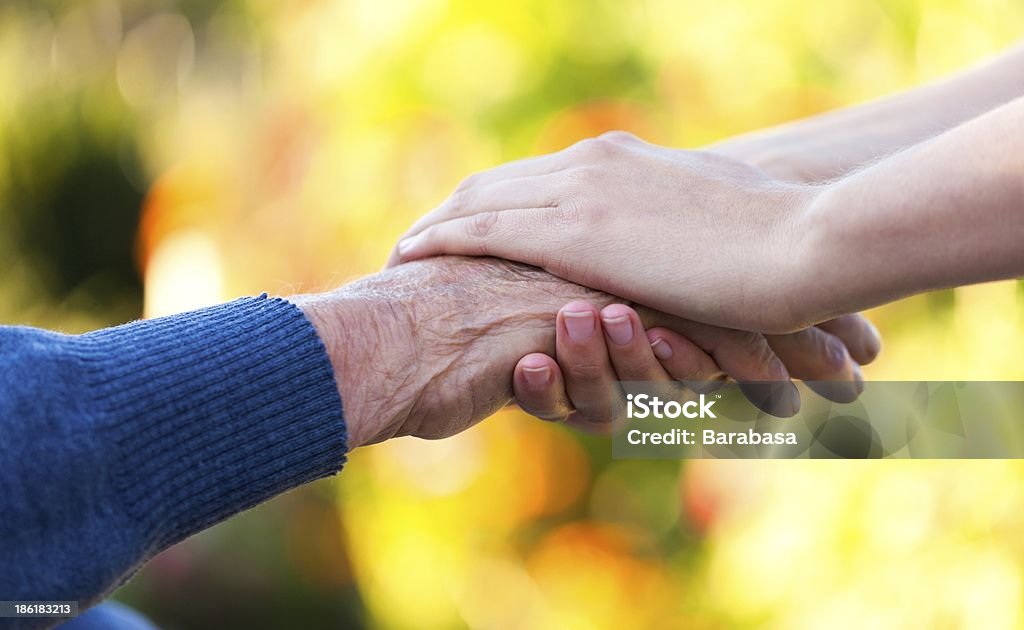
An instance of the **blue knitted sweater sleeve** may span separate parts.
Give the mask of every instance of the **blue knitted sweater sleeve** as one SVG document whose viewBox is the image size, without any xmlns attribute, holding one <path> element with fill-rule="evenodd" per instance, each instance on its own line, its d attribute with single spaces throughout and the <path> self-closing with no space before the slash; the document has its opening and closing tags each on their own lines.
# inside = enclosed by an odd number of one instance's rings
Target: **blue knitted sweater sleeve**
<svg viewBox="0 0 1024 630">
<path fill-rule="evenodd" d="M 78 600 L 82 608 L 96 602 L 126 580 L 154 554 L 196 532 L 298 485 L 338 472 L 344 461 L 346 436 L 340 400 L 329 359 L 313 327 L 296 306 L 284 300 L 261 296 L 181 315 L 138 322 L 74 337 L 25 327 L 0 327 L 0 600 Z M 55 620 L 37 619 L 38 626 Z"/>
</svg>

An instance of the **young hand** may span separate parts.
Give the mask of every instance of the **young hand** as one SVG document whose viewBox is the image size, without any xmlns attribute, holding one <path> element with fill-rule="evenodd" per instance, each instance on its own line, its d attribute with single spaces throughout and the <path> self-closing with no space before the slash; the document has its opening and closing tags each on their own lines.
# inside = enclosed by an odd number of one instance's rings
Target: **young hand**
<svg viewBox="0 0 1024 630">
<path fill-rule="evenodd" d="M 803 250 L 803 214 L 820 192 L 819 187 L 782 182 L 738 160 L 710 152 L 669 149 L 649 144 L 625 133 L 614 132 L 578 143 L 562 152 L 507 164 L 469 178 L 442 205 L 415 224 L 398 245 L 390 264 L 442 254 L 489 255 L 532 264 L 553 274 L 683 318 L 731 328 L 778 333 L 798 330 L 819 321 L 803 305 L 820 302 L 805 295 L 813 269 L 813 253 Z"/>
</svg>

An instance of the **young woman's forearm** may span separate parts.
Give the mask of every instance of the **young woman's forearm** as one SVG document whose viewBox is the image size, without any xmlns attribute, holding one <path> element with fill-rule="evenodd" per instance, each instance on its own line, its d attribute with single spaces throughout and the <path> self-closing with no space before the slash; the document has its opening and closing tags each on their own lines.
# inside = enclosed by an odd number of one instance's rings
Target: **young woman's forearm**
<svg viewBox="0 0 1024 630">
<path fill-rule="evenodd" d="M 810 230 L 804 243 L 807 260 L 814 262 L 805 291 L 808 297 L 819 301 L 821 316 L 858 310 L 923 291 L 1024 275 L 1024 96 L 976 118 L 929 141 L 888 158 L 825 188 L 807 214 Z"/>
<path fill-rule="evenodd" d="M 393 254 L 391 264 L 445 254 L 500 257 L 538 266 L 557 276 L 687 319 L 755 332 L 783 333 L 800 330 L 830 318 L 931 289 L 1024 274 L 1024 96 L 829 184 L 806 185 L 780 181 L 741 161 L 709 151 L 685 151 L 660 147 L 620 132 L 585 141 L 558 153 L 509 164 L 469 178 L 446 202 L 414 224 Z"/>
<path fill-rule="evenodd" d="M 816 182 L 831 180 L 865 164 L 932 137 L 1024 94 L 1024 45 L 1020 45 L 994 59 L 941 81 L 866 103 L 726 140 L 708 148 L 735 158 L 750 162 L 774 176 L 795 181 Z"/>
</svg>

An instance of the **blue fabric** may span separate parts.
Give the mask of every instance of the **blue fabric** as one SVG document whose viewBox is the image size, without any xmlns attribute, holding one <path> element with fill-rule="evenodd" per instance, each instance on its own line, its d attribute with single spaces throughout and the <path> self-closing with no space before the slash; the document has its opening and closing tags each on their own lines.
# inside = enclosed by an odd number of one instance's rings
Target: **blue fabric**
<svg viewBox="0 0 1024 630">
<path fill-rule="evenodd" d="M 148 619 L 131 609 L 112 601 L 107 601 L 58 626 L 59 630 L 158 630 Z"/>
<path fill-rule="evenodd" d="M 77 600 L 83 610 L 109 594 L 155 554 L 192 534 L 296 486 L 338 472 L 344 462 L 346 435 L 341 403 L 330 362 L 316 331 L 298 308 L 285 300 L 260 296 L 173 317 L 142 321 L 74 337 L 25 327 L 0 327 L 0 600 Z M 25 619 L 1 627 L 52 627 L 59 620 Z"/>
</svg>

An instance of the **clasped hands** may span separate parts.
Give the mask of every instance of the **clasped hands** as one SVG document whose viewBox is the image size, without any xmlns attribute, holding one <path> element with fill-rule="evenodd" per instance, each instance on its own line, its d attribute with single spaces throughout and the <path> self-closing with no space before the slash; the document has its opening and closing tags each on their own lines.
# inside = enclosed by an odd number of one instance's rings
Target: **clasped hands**
<svg viewBox="0 0 1024 630">
<path fill-rule="evenodd" d="M 814 284 L 809 251 L 802 250 L 819 187 L 782 181 L 746 163 L 711 152 L 664 149 L 618 132 L 583 142 L 558 153 L 507 164 L 467 179 L 442 205 L 415 224 L 395 248 L 386 270 L 329 294 L 296 298 L 320 332 L 333 362 L 349 427 L 350 448 L 406 434 L 436 439 L 459 433 L 512 400 L 535 416 L 588 428 L 606 428 L 616 405 L 615 381 L 684 381 L 705 383 L 730 378 L 743 384 L 776 383 L 770 398 L 755 389 L 751 401 L 777 416 L 794 415 L 801 404 L 791 378 L 840 384 L 821 393 L 842 403 L 855 399 L 862 389 L 861 365 L 871 361 L 881 348 L 877 331 L 861 315 L 827 313 L 827 301 L 807 291 Z"/>
</svg>

